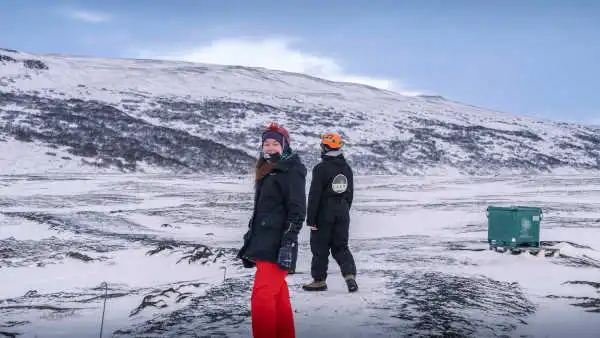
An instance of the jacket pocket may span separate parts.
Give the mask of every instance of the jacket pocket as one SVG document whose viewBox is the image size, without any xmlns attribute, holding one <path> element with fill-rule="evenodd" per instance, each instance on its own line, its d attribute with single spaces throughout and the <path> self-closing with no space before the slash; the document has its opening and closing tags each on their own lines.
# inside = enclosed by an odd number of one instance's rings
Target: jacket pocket
<svg viewBox="0 0 600 338">
<path fill-rule="evenodd" d="M 260 219 L 259 226 L 262 228 L 267 228 L 273 230 L 282 230 L 284 226 L 284 217 L 280 215 L 276 214 L 268 214 L 270 215 L 265 215 Z"/>
</svg>

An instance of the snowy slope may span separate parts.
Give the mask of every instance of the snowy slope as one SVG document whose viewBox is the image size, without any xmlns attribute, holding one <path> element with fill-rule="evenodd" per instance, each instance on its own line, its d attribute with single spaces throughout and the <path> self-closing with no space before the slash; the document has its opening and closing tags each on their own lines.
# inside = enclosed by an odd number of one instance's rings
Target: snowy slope
<svg viewBox="0 0 600 338">
<path fill-rule="evenodd" d="M 321 132 L 332 130 L 342 133 L 348 141 L 347 153 L 359 173 L 403 173 L 407 174 L 459 172 L 473 174 L 545 171 L 560 168 L 597 171 L 599 167 L 600 130 L 595 127 L 546 121 L 500 113 L 447 100 L 441 97 L 408 97 L 362 85 L 332 82 L 299 74 L 256 68 L 199 64 L 167 61 L 87 58 L 62 55 L 36 55 L 0 49 L 0 127 L 4 133 L 21 140 L 31 139 L 71 148 L 75 155 L 102 158 L 125 170 L 135 170 L 144 165 L 171 170 L 245 172 L 250 167 L 258 145 L 257 133 L 268 121 L 277 120 L 292 131 L 294 145 L 310 165 L 317 160 L 316 139 Z"/>
</svg>

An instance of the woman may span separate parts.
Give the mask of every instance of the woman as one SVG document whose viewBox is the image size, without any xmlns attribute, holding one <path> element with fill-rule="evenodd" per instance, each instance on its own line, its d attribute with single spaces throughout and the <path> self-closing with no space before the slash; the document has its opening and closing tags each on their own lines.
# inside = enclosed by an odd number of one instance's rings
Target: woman
<svg viewBox="0 0 600 338">
<path fill-rule="evenodd" d="M 248 231 L 244 237 L 244 245 L 238 255 L 246 268 L 257 267 L 251 299 L 252 330 L 254 338 L 295 337 L 293 313 L 289 297 L 289 289 L 284 277 L 295 268 L 297 256 L 297 237 L 306 216 L 306 199 L 305 186 L 307 170 L 296 153 L 291 150 L 288 131 L 272 122 L 262 134 L 262 150 L 256 166 L 254 209 Z"/>
</svg>

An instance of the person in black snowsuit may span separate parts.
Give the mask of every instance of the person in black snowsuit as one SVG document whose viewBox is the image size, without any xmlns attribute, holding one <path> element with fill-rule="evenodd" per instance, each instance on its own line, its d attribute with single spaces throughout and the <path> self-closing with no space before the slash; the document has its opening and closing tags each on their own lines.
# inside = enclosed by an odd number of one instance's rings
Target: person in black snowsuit
<svg viewBox="0 0 600 338">
<path fill-rule="evenodd" d="M 295 269 L 298 252 L 298 235 L 305 220 L 306 212 L 306 178 L 307 170 L 297 154 L 291 150 L 288 131 L 272 123 L 262 134 L 262 144 L 263 150 L 256 166 L 255 190 L 253 214 L 248 225 L 249 229 L 244 236 L 244 243 L 237 256 L 246 268 L 257 267 L 251 299 L 251 313 L 253 336 L 258 338 L 295 337 L 293 313 L 290 301 L 289 290 L 285 277 Z"/>
<path fill-rule="evenodd" d="M 356 267 L 354 259 L 348 246 L 349 237 L 350 211 L 354 195 L 354 183 L 353 172 L 343 155 L 342 150 L 343 143 L 340 136 L 334 133 L 323 134 L 321 142 L 322 161 L 313 168 L 313 174 L 308 198 L 307 217 L 307 225 L 311 227 L 310 243 L 312 255 L 311 270 L 313 281 L 303 286 L 304 291 L 322 291 L 327 290 L 326 280 L 330 251 L 340 268 L 350 293 L 359 290 L 356 281 Z"/>
</svg>

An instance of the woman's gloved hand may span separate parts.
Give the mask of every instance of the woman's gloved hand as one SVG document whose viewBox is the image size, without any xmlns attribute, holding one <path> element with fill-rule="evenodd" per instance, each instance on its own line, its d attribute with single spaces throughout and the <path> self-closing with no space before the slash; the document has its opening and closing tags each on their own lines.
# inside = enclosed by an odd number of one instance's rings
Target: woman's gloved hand
<svg viewBox="0 0 600 338">
<path fill-rule="evenodd" d="M 294 255 L 294 251 L 297 250 L 297 243 L 287 243 L 282 245 L 279 251 L 277 260 L 277 264 L 279 268 L 283 270 L 290 271 L 293 269 L 294 265 L 293 259 Z"/>
<path fill-rule="evenodd" d="M 297 250 L 297 233 L 288 231 L 283 235 L 280 249 L 278 255 L 277 261 L 277 265 L 282 269 L 288 271 L 292 271 L 294 268 L 294 257 Z"/>
<path fill-rule="evenodd" d="M 255 263 L 245 258 L 240 258 L 242 259 L 242 263 L 245 269 L 246 268 L 253 268 L 257 265 Z"/>
<path fill-rule="evenodd" d="M 244 257 L 245 251 L 248 245 L 249 240 L 251 235 L 251 230 L 248 230 L 244 236 L 243 237 L 244 243 L 241 249 L 238 251 L 237 258 L 241 259 L 243 264 L 244 268 L 252 268 L 256 266 L 257 265 L 253 262 L 249 260 Z"/>
</svg>

